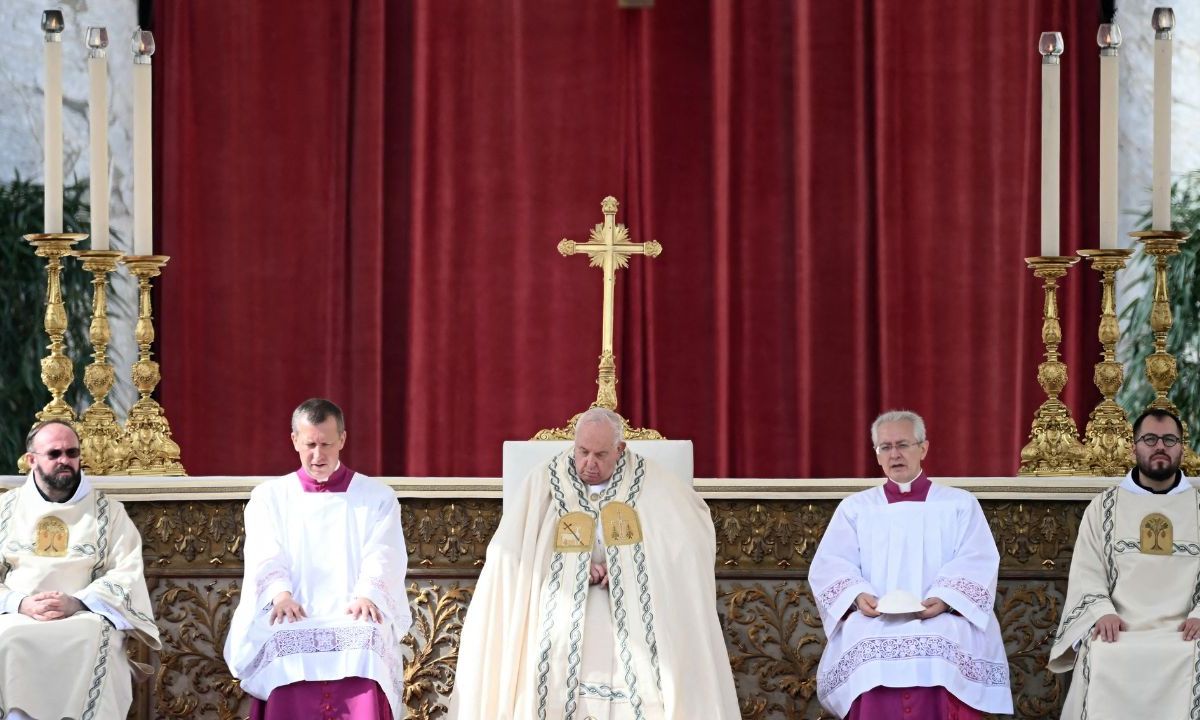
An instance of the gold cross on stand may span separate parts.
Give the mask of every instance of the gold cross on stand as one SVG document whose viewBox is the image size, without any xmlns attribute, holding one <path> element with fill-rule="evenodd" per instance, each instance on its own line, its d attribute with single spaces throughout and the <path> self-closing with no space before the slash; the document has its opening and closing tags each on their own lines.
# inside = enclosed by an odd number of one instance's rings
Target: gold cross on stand
<svg viewBox="0 0 1200 720">
<path fill-rule="evenodd" d="M 590 259 L 590 267 L 600 267 L 604 275 L 602 338 L 602 351 L 600 357 L 597 398 L 591 407 L 602 407 L 615 411 L 617 406 L 615 360 L 613 341 L 616 271 L 628 267 L 630 255 L 640 254 L 652 259 L 662 253 L 662 246 L 655 240 L 640 243 L 630 242 L 628 228 L 614 221 L 620 203 L 611 195 L 602 201 L 603 223 L 593 227 L 588 242 L 580 243 L 564 238 L 557 246 L 563 256 L 586 254 Z M 565 428 L 540 431 L 533 439 L 573 439 L 574 417 Z M 626 438 L 631 439 L 663 439 L 655 430 L 629 428 L 626 422 Z"/>
</svg>

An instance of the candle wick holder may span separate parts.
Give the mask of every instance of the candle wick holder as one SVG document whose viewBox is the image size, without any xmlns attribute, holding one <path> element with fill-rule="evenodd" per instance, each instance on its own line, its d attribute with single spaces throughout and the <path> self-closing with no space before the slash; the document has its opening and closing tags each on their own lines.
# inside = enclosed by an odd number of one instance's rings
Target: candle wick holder
<svg viewBox="0 0 1200 720">
<path fill-rule="evenodd" d="M 132 366 L 132 379 L 140 394 L 140 398 L 130 410 L 125 429 L 125 445 L 128 453 L 124 470 L 132 475 L 179 476 L 186 474 L 180 460 L 180 447 L 172 438 L 170 427 L 163 408 L 151 396 L 161 378 L 158 363 L 151 359 L 151 346 L 155 338 L 151 299 L 151 280 L 160 274 L 169 257 L 160 255 L 126 256 L 123 262 L 132 275 L 137 278 L 139 287 L 139 315 L 135 329 L 135 336 L 139 349 L 139 358 Z"/>
<path fill-rule="evenodd" d="M 1123 365 L 1116 360 L 1116 347 L 1120 338 L 1119 324 L 1116 311 L 1115 290 L 1115 274 L 1124 268 L 1133 250 L 1123 249 L 1086 249 L 1077 251 L 1090 262 L 1094 270 L 1101 274 L 1102 306 L 1098 334 L 1102 349 L 1102 360 L 1095 365 L 1093 379 L 1103 398 L 1091 412 L 1084 434 L 1084 450 L 1078 472 L 1101 477 L 1123 476 L 1133 465 L 1133 431 L 1124 409 L 1115 402 L 1116 395 L 1123 383 Z"/>
<path fill-rule="evenodd" d="M 94 250 L 77 253 L 85 270 L 92 273 L 94 289 L 89 337 L 93 347 L 93 362 L 85 369 L 84 382 L 94 401 L 83 413 L 79 426 L 83 468 L 95 475 L 108 475 L 124 466 L 127 453 L 123 442 L 124 433 L 117 421 L 115 413 L 106 403 L 106 398 L 115 381 L 115 371 L 107 359 L 107 349 L 111 339 L 107 308 L 108 276 L 115 271 L 122 254 L 117 251 Z"/>
<path fill-rule="evenodd" d="M 1030 434 L 1030 442 L 1021 450 L 1019 474 L 1025 476 L 1068 476 L 1076 473 L 1083 454 L 1083 447 L 1078 438 L 1077 426 L 1066 406 L 1058 397 L 1068 380 L 1067 366 L 1061 362 L 1058 350 L 1062 337 L 1057 306 L 1058 279 L 1064 276 L 1069 268 L 1079 261 L 1079 257 L 1057 256 L 1039 256 L 1025 259 L 1028 265 L 1043 282 L 1044 290 L 1043 322 L 1041 336 L 1046 348 L 1045 359 L 1038 367 L 1038 381 L 1048 397 L 1036 411 Z"/>
<path fill-rule="evenodd" d="M 1145 375 L 1157 394 L 1145 410 L 1163 409 L 1179 417 L 1178 408 L 1167 396 L 1177 377 L 1177 366 L 1175 357 L 1169 354 L 1166 349 L 1167 339 L 1173 323 L 1167 278 L 1169 258 L 1179 253 L 1181 245 L 1191 233 L 1179 231 L 1150 230 L 1131 233 L 1131 236 L 1142 242 L 1145 253 L 1155 258 L 1155 278 L 1150 320 L 1154 341 L 1155 352 L 1146 358 Z M 1186 474 L 1193 475 L 1200 473 L 1200 460 L 1188 441 L 1189 434 L 1186 423 L 1181 419 L 1184 440 L 1182 466 Z"/>
</svg>

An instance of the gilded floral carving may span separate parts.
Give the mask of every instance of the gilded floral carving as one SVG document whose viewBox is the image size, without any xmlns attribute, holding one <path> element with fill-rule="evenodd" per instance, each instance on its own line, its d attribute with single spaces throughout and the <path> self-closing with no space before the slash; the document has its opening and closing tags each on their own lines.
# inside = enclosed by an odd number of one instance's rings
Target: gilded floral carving
<svg viewBox="0 0 1200 720">
<path fill-rule="evenodd" d="M 178 581 L 164 579 L 154 585 L 151 597 L 163 642 L 159 666 L 154 679 L 155 717 L 188 719 L 204 717 L 231 720 L 245 716 L 245 695 L 230 674 L 222 656 L 222 650 L 240 591 L 236 580 L 225 578 L 205 582 L 196 580 Z"/>
<path fill-rule="evenodd" d="M 793 720 L 824 717 L 815 696 L 815 672 L 824 639 L 806 578 L 808 564 L 838 501 L 832 500 L 792 501 L 710 500 L 717 543 L 718 608 L 738 688 L 743 718 L 758 720 Z M 131 716 L 169 718 L 215 718 L 226 720 L 245 716 L 249 702 L 223 664 L 221 650 L 240 586 L 244 501 L 194 500 L 125 503 L 143 536 L 148 579 L 164 643 L 152 685 L 137 690 L 140 699 Z M 489 540 L 499 522 L 501 502 L 493 499 L 404 499 L 401 507 L 410 557 L 409 592 L 414 618 L 412 634 L 405 639 L 406 706 L 410 717 L 420 720 L 442 720 L 452 688 L 462 621 Z M 1003 557 L 996 605 L 1009 655 L 1017 718 L 1055 716 L 1064 695 L 1065 678 L 1045 671 L 1048 642 L 1058 618 L 1077 526 L 1086 502 L 1036 501 L 985 501 L 983 505 Z"/>
<path fill-rule="evenodd" d="M 448 699 L 452 693 L 463 619 L 473 589 L 455 581 L 443 588 L 436 584 L 422 585 L 415 583 L 409 585 L 408 591 L 413 613 L 413 625 L 409 635 L 403 639 L 406 651 L 404 700 L 411 720 L 434 720 L 445 716 Z"/>
<path fill-rule="evenodd" d="M 402 502 L 402 518 L 412 569 L 425 568 L 482 568 L 487 544 L 499 523 L 501 508 L 500 500 L 407 499 Z"/>
</svg>

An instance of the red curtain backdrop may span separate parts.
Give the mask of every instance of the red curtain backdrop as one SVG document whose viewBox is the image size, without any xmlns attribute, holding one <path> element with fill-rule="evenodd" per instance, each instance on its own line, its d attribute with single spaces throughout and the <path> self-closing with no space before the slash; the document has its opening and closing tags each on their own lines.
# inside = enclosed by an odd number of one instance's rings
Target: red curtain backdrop
<svg viewBox="0 0 1200 720">
<path fill-rule="evenodd" d="M 1042 393 L 1034 380 L 1040 355 L 1041 290 L 1022 260 L 1038 253 L 1040 68 L 1035 44 L 1042 29 L 1063 31 L 1063 254 L 1096 244 L 1098 62 L 1095 0 L 996 3 L 860 0 L 658 0 L 653 10 L 619 10 L 616 0 L 346 2 L 212 1 L 155 4 L 159 250 L 173 257 L 158 285 L 160 393 L 191 474 L 276 474 L 297 465 L 287 437 L 290 411 L 307 396 L 330 396 L 348 413 L 347 461 L 357 470 L 384 475 L 497 476 L 502 442 L 560 425 L 594 399 L 600 336 L 601 274 L 580 257 L 559 257 L 559 239 L 586 240 L 606 195 L 614 195 L 635 241 L 658 239 L 665 249 L 657 260 L 636 257 L 618 279 L 617 341 L 620 411 L 634 422 L 695 443 L 697 475 L 726 477 L 842 477 L 878 475 L 867 433 L 870 420 L 885 408 L 908 407 L 926 416 L 932 442 L 926 469 L 940 475 L 1012 475 Z M 1065 396 L 1081 426 L 1098 397 L 1091 383 L 1099 295 L 1096 274 L 1081 263 L 1069 274 L 1060 297 L 1071 380 Z"/>
</svg>

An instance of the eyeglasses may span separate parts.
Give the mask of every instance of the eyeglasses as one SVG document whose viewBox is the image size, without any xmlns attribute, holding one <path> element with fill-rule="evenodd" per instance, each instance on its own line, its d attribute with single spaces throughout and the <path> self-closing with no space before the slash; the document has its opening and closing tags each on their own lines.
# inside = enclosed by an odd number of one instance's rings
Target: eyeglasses
<svg viewBox="0 0 1200 720">
<path fill-rule="evenodd" d="M 896 443 L 887 443 L 875 446 L 874 447 L 877 454 L 887 454 L 895 450 L 902 452 L 906 452 L 911 448 L 921 445 L 924 441 L 913 442 L 903 441 Z"/>
<path fill-rule="evenodd" d="M 1164 435 L 1160 436 L 1155 434 L 1147 433 L 1138 438 L 1137 442 L 1149 447 L 1153 447 L 1161 440 L 1164 447 L 1168 448 L 1173 447 L 1181 441 L 1180 437 L 1176 435 Z"/>
<path fill-rule="evenodd" d="M 43 452 L 30 451 L 31 454 L 38 455 L 43 455 L 52 460 L 56 460 L 64 455 L 70 459 L 76 459 L 80 457 L 81 451 L 82 450 L 78 447 L 63 449 L 54 449 L 49 451 Z"/>
</svg>

